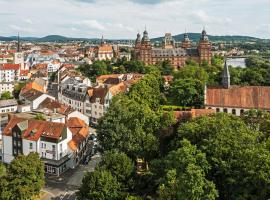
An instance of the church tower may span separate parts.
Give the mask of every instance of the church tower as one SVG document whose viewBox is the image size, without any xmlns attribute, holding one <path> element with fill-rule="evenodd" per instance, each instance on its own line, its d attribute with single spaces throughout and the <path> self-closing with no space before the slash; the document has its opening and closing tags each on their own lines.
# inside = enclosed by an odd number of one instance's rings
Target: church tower
<svg viewBox="0 0 270 200">
<path fill-rule="evenodd" d="M 222 86 L 227 89 L 230 87 L 230 74 L 226 59 L 225 58 L 224 70 L 223 68 L 222 79 Z"/>
<path fill-rule="evenodd" d="M 211 44 L 209 40 L 206 32 L 205 29 L 203 29 L 199 43 L 198 48 L 200 60 L 200 64 L 201 63 L 204 61 L 208 62 L 208 64 L 211 64 Z"/>
<path fill-rule="evenodd" d="M 14 64 L 20 64 L 21 66 L 21 70 L 27 70 L 24 68 L 27 68 L 25 64 L 24 63 L 24 55 L 22 51 L 21 50 L 21 46 L 20 37 L 18 33 L 17 42 L 17 51 L 18 52 L 14 53 Z"/>
<path fill-rule="evenodd" d="M 181 47 L 185 49 L 190 48 L 191 48 L 191 42 L 189 38 L 187 33 L 185 32 L 183 41 L 182 42 Z"/>
</svg>

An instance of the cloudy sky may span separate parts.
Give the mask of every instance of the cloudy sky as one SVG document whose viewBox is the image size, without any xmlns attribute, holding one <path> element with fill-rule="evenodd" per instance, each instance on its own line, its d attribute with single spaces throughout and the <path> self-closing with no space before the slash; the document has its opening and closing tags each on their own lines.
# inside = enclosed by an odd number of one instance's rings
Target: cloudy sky
<svg viewBox="0 0 270 200">
<path fill-rule="evenodd" d="M 186 28 L 188 32 L 200 32 L 205 25 L 208 34 L 215 35 L 248 35 L 263 38 L 270 38 L 270 0 L 0 0 L 0 35 L 5 36 L 16 35 L 19 31 L 21 36 L 44 36 L 54 34 L 58 34 L 66 36 L 91 38 L 105 36 L 103 37 L 112 39 L 123 38 L 127 39 L 136 37 L 138 31 L 142 32 L 146 26 L 150 37 L 162 36 L 166 32 L 170 32 L 173 34 L 183 33 Z"/>
</svg>

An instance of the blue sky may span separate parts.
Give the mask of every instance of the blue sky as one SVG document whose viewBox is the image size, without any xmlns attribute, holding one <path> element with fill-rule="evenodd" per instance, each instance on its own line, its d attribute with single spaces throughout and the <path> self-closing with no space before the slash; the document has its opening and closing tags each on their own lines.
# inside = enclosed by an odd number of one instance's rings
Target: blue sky
<svg viewBox="0 0 270 200">
<path fill-rule="evenodd" d="M 143 32 L 145 25 L 151 37 L 163 36 L 165 32 L 170 32 L 173 34 L 183 33 L 186 28 L 188 32 L 200 32 L 205 25 L 208 34 L 215 35 L 248 35 L 263 38 L 270 38 L 270 0 L 165 0 L 0 0 L 0 35 L 5 36 L 16 35 L 18 31 L 23 36 L 44 36 L 52 34 L 58 34 L 75 37 L 86 37 L 88 38 L 99 37 L 103 34 L 105 38 L 115 39 L 120 38 L 135 38 L 138 31 Z"/>
</svg>

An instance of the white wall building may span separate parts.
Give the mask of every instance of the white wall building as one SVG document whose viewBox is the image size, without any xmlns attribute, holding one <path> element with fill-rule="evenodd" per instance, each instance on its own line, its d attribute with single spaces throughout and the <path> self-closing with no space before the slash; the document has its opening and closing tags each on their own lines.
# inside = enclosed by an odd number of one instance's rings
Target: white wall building
<svg viewBox="0 0 270 200">
<path fill-rule="evenodd" d="M 89 132 L 88 133 L 89 127 L 84 133 L 79 141 L 75 138 L 77 133 L 73 133 L 68 126 L 63 123 L 59 123 L 44 121 L 30 119 L 30 120 L 14 117 L 10 121 L 3 132 L 3 163 L 9 163 L 18 155 L 22 154 L 27 155 L 32 152 L 37 152 L 45 164 L 45 172 L 57 175 L 59 175 L 68 169 L 73 168 L 77 165 L 81 158 L 77 159 L 77 155 L 74 151 L 80 143 L 86 145 L 87 143 Z M 73 126 L 77 126 L 76 124 Z"/>
</svg>

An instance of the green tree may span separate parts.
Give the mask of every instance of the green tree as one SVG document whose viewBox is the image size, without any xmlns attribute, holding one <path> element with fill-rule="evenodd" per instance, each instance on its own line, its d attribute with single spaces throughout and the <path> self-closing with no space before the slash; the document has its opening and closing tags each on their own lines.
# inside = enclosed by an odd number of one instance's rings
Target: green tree
<svg viewBox="0 0 270 200">
<path fill-rule="evenodd" d="M 206 84 L 208 80 L 208 75 L 204 69 L 202 67 L 190 65 L 190 66 L 188 65 L 175 72 L 174 77 L 175 80 L 184 79 L 192 79 L 199 80 L 204 84 Z"/>
<path fill-rule="evenodd" d="M 108 151 L 103 155 L 102 160 L 99 165 L 100 169 L 106 170 L 110 172 L 111 172 L 112 175 L 117 178 L 118 182 L 122 184 L 123 187 L 127 187 L 129 183 L 129 181 L 131 177 L 135 171 L 134 167 L 134 163 L 132 161 L 126 154 L 115 151 Z"/>
<path fill-rule="evenodd" d="M 93 172 L 89 172 L 85 175 L 83 179 L 82 184 L 79 189 L 78 195 L 78 199 L 81 200 L 116 200 L 121 199 L 123 198 L 120 189 L 120 185 L 117 180 L 117 178 L 112 175 L 109 171 L 97 169 Z"/>
<path fill-rule="evenodd" d="M 22 155 L 19 156 L 11 162 L 10 166 L 9 166 L 6 178 L 8 186 L 7 193 L 11 194 L 10 198 L 8 199 L 13 200 L 21 200 L 30 199 L 34 196 L 39 195 L 39 193 L 45 182 L 44 171 L 44 165 L 42 161 L 40 161 L 39 156 L 37 153 L 30 153 L 30 154 L 26 156 Z"/>
<path fill-rule="evenodd" d="M 13 94 L 14 98 L 19 99 L 19 95 L 21 90 L 26 84 L 26 82 L 20 82 L 14 85 L 14 89 Z"/>
<path fill-rule="evenodd" d="M 4 91 L 1 95 L 1 100 L 6 100 L 14 98 L 13 97 L 9 91 Z"/>
<path fill-rule="evenodd" d="M 44 121 L 46 120 L 45 116 L 42 114 L 38 113 L 35 117 L 34 119 Z"/>
<path fill-rule="evenodd" d="M 210 168 L 205 155 L 187 140 L 184 139 L 181 143 L 181 147 L 175 151 L 170 152 L 163 162 L 164 162 L 165 174 L 166 174 L 162 181 L 161 185 L 159 187 L 159 199 L 164 199 L 173 200 L 175 199 L 180 200 L 191 199 L 196 200 L 205 199 L 212 200 L 218 198 L 218 193 L 213 182 L 206 179 L 207 172 Z"/>
<path fill-rule="evenodd" d="M 6 170 L 5 166 L 1 163 L 0 164 L 0 178 L 6 175 Z"/>
<path fill-rule="evenodd" d="M 200 81 L 192 79 L 178 79 L 180 80 L 175 80 L 171 86 L 170 91 L 169 90 L 171 98 L 172 97 L 175 104 L 180 106 L 184 106 L 200 108 L 203 105 L 204 101 L 204 85 Z"/>
<path fill-rule="evenodd" d="M 166 60 L 164 61 L 163 61 L 157 64 L 157 65 L 160 69 L 162 75 L 172 75 L 174 70 L 174 68 L 171 63 L 170 60 Z"/>
<path fill-rule="evenodd" d="M 103 118 L 99 121 L 97 129 L 98 137 L 101 147 L 103 151 L 112 150 L 117 150 L 126 154 L 134 159 L 138 156 L 146 158 L 145 157 L 149 158 L 155 156 L 158 150 L 158 139 L 155 134 L 159 130 L 159 126 L 161 118 L 160 114 L 157 114 L 147 106 L 132 99 L 125 95 L 117 95 L 113 100 L 108 111 Z"/>
<path fill-rule="evenodd" d="M 185 137 L 195 145 L 207 155 L 208 163 L 212 166 L 208 176 L 213 180 L 218 190 L 221 199 L 253 199 L 257 200 L 262 199 L 267 199 L 270 195 L 269 190 L 270 178 L 269 174 L 270 166 L 270 151 L 265 147 L 265 143 L 260 143 L 261 133 L 251 129 L 238 117 L 231 115 L 219 113 L 215 115 L 197 118 L 193 121 L 183 124 L 179 127 L 177 137 L 173 140 L 177 147 L 182 146 L 177 142 Z"/>
<path fill-rule="evenodd" d="M 161 93 L 160 88 L 162 84 L 162 80 L 163 80 L 159 73 L 153 73 L 145 75 L 138 83 L 137 83 L 132 86 L 130 91 L 128 95 L 132 99 L 141 104 L 147 105 L 151 108 L 155 108 L 159 107 L 161 98 Z"/>
</svg>

